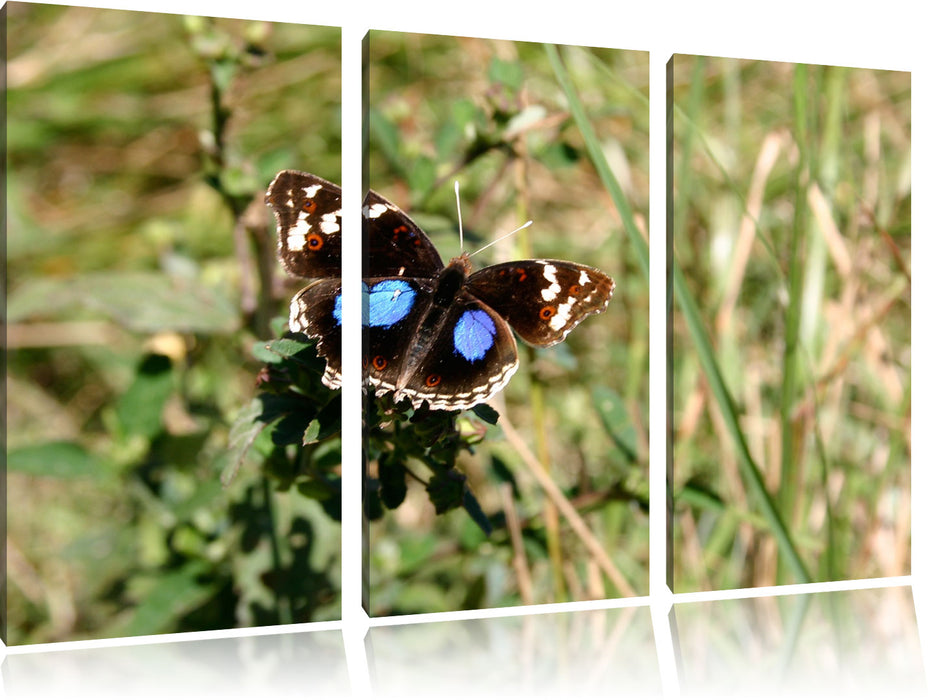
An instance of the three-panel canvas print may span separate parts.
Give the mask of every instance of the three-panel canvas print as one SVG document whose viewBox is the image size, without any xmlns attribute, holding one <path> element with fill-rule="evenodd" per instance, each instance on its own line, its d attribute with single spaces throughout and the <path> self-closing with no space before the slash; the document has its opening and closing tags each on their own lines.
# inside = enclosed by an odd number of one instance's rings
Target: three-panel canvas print
<svg viewBox="0 0 936 700">
<path fill-rule="evenodd" d="M 647 51 L 373 30 L 362 41 L 363 101 L 360 132 L 343 132 L 341 28 L 15 2 L 2 9 L 6 47 L 6 356 L 3 640 L 8 647 L 342 620 L 342 566 L 360 570 L 363 611 L 375 621 L 370 652 L 402 653 L 390 636 L 394 617 L 564 603 L 648 606 L 653 570 L 676 595 L 793 584 L 904 576 L 910 573 L 910 73 L 676 54 L 666 66 L 666 123 L 651 123 L 651 62 Z M 672 628 L 684 680 L 704 676 L 698 615 L 677 602 Z M 650 143 L 666 131 L 666 222 L 651 228 Z M 776 597 L 742 614 L 781 639 L 802 613 Z M 342 198 L 342 145 L 362 137 L 363 202 Z M 342 511 L 343 476 L 361 469 L 361 521 Z M 666 384 L 650 381 L 651 337 L 666 325 Z M 665 395 L 665 452 L 651 451 L 651 398 Z M 342 529 L 361 530 L 363 561 L 342 559 Z M 613 627 L 640 626 L 631 638 L 654 644 L 648 614 L 627 615 Z M 665 284 L 651 284 L 651 251 L 665 251 Z M 342 413 L 342 392 L 360 392 L 363 415 Z M 360 214 L 361 239 L 352 249 L 342 227 Z M 666 526 L 665 552 L 651 546 L 653 522 Z M 360 437 L 360 463 L 349 462 L 342 442 Z M 350 292 L 345 257 L 361 250 Z M 360 362 L 342 362 L 350 339 L 360 347 Z M 665 300 L 665 314 L 650 320 L 653 299 Z M 666 498 L 651 499 L 652 483 L 665 484 Z"/>
</svg>

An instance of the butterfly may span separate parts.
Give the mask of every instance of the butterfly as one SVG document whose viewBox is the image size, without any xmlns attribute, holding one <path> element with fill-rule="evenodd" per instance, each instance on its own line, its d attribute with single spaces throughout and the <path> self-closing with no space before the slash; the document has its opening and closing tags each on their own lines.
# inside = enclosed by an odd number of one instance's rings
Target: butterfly
<svg viewBox="0 0 936 700">
<path fill-rule="evenodd" d="M 404 212 L 376 192 L 368 192 L 363 206 L 363 248 L 366 268 L 362 285 L 362 311 L 365 337 L 364 374 L 378 397 L 390 393 L 396 403 L 409 399 L 417 409 L 425 402 L 430 410 L 458 411 L 480 404 L 505 387 L 518 366 L 518 352 L 511 328 L 527 343 L 544 348 L 560 342 L 587 316 L 606 310 L 615 282 L 598 269 L 571 262 L 541 259 L 496 264 L 473 272 L 466 252 L 445 264 L 425 233 Z M 333 390 L 341 387 L 341 189 L 329 181 L 300 171 L 283 170 L 271 182 L 264 201 L 273 209 L 277 223 L 280 262 L 289 274 L 314 280 L 291 299 L 289 329 L 317 340 L 317 352 L 327 360 L 322 382 Z"/>
</svg>

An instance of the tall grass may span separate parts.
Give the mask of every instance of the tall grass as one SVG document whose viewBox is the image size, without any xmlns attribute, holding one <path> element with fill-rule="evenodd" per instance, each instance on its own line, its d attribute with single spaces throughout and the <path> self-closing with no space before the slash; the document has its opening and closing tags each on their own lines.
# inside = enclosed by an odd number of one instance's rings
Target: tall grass
<svg viewBox="0 0 936 700">
<path fill-rule="evenodd" d="M 674 368 L 676 589 L 687 590 L 902 574 L 909 570 L 909 202 L 909 75 L 877 71 L 676 56 L 674 68 Z"/>
</svg>

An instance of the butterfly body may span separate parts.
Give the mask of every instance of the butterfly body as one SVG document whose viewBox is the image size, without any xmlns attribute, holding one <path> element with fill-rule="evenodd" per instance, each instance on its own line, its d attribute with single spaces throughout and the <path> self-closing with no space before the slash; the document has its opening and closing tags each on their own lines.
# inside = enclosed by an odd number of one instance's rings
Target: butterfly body
<svg viewBox="0 0 936 700">
<path fill-rule="evenodd" d="M 402 211 L 373 191 L 368 193 L 363 209 L 365 269 L 362 289 L 365 344 L 365 375 L 379 397 L 390 392 L 396 402 L 409 398 L 416 408 L 424 402 L 433 410 L 462 410 L 485 401 L 505 386 L 518 367 L 517 347 L 510 327 L 526 342 L 543 348 L 560 342 L 585 316 L 605 310 L 613 290 L 614 280 L 594 268 L 559 260 L 522 260 L 490 266 L 473 272 L 467 253 L 456 257 L 446 266 L 424 232 Z M 318 339 L 318 351 L 328 362 L 322 381 L 332 389 L 341 386 L 340 188 L 320 178 L 296 171 L 282 171 L 271 184 L 266 197 L 277 218 L 281 261 L 289 273 L 317 279 L 295 296 L 290 307 L 290 329 Z"/>
</svg>

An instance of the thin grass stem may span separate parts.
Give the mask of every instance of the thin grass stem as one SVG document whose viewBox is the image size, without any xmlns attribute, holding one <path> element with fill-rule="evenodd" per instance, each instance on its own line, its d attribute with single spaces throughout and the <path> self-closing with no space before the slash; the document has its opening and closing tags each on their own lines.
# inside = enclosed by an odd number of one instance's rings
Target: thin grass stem
<svg viewBox="0 0 936 700">
<path fill-rule="evenodd" d="M 702 368 L 736 448 L 740 460 L 741 470 L 756 503 L 778 543 L 778 551 L 793 571 L 797 582 L 809 582 L 811 578 L 782 518 L 763 480 L 760 469 L 754 462 L 741 427 L 737 410 L 720 371 L 700 313 L 689 290 L 679 265 L 673 265 L 674 296 L 681 309 L 696 348 Z"/>
<path fill-rule="evenodd" d="M 544 48 L 557 79 L 568 101 L 571 114 L 582 135 L 589 156 L 606 190 L 609 194 L 620 216 L 645 278 L 649 284 L 649 250 L 634 220 L 633 212 L 621 187 L 614 175 L 604 155 L 601 145 L 562 61 L 557 46 L 547 43 Z"/>
<path fill-rule="evenodd" d="M 778 500 L 781 516 L 787 524 L 792 522 L 796 495 L 802 476 L 800 460 L 796 458 L 797 445 L 803 436 L 795 416 L 795 405 L 800 384 L 799 359 L 798 355 L 803 296 L 805 230 L 808 216 L 807 194 L 809 173 L 808 159 L 812 149 L 809 140 L 809 92 L 808 67 L 799 63 L 794 69 L 793 89 L 794 138 L 799 154 L 799 160 L 793 175 L 794 210 L 787 269 L 789 296 L 788 304 L 784 317 L 785 329 L 779 416 L 781 424 L 781 461 Z M 778 584 L 783 573 L 778 561 Z"/>
</svg>

